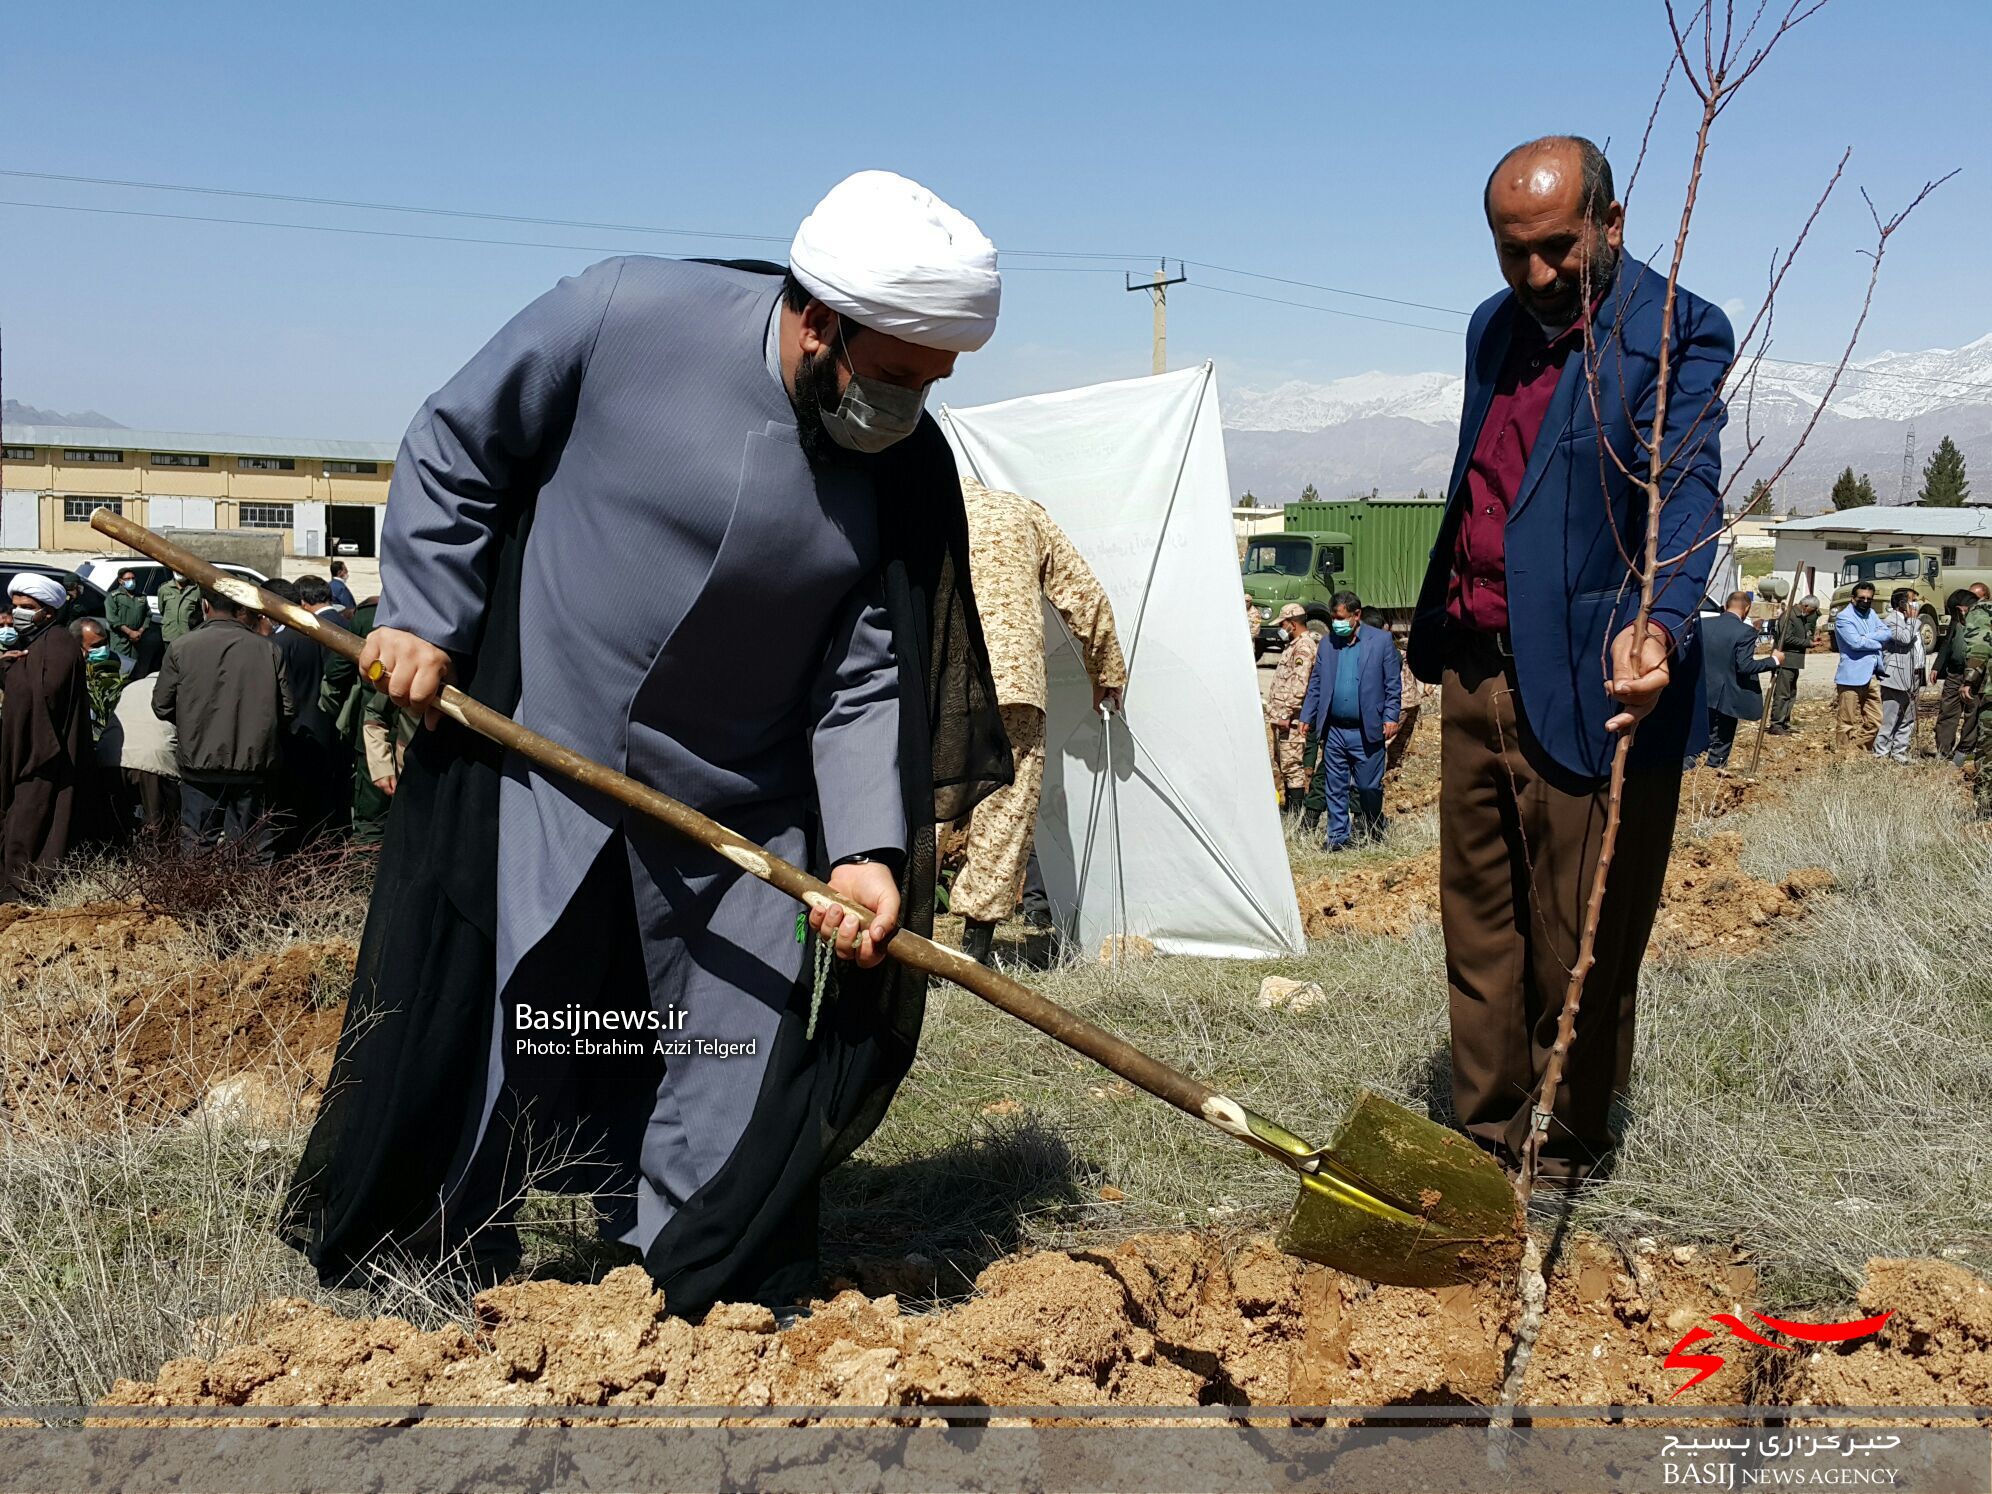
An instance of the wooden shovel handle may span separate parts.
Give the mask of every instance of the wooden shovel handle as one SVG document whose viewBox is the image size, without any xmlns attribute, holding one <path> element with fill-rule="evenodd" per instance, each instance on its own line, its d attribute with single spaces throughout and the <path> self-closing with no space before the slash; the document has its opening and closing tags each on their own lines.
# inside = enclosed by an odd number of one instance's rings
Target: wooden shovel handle
<svg viewBox="0 0 1992 1494">
<path fill-rule="evenodd" d="M 538 765 L 655 819 L 812 908 L 831 904 L 870 920 L 875 914 L 821 881 L 670 796 L 580 755 L 446 684 L 437 705 L 443 714 Z M 1006 976 L 903 928 L 886 943 L 885 953 L 902 964 L 951 981 L 1148 1092 L 1241 1139 L 1240 1107 L 1184 1074 Z M 358 663 L 364 640 L 239 577 L 223 571 L 144 527 L 101 507 L 91 515 L 92 527 L 209 588 L 300 631 L 329 650 Z"/>
</svg>

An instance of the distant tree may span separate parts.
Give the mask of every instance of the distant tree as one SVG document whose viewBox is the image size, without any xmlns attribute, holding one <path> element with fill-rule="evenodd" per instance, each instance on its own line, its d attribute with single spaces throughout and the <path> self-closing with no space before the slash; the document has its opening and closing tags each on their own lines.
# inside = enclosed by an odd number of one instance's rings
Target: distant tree
<svg viewBox="0 0 1992 1494">
<path fill-rule="evenodd" d="M 1850 465 L 1836 479 L 1831 490 L 1831 501 L 1835 511 L 1873 504 L 1878 502 L 1868 474 L 1862 474 L 1857 481 Z"/>
<path fill-rule="evenodd" d="M 1308 483 L 1301 492 L 1301 502 L 1315 502 L 1319 500 L 1318 490 L 1314 484 Z"/>
<path fill-rule="evenodd" d="M 1753 485 L 1741 511 L 1744 516 L 1770 513 L 1772 502 L 1772 487 L 1769 479 L 1759 478 Z"/>
<path fill-rule="evenodd" d="M 1240 499 L 1237 506 L 1244 508 L 1257 508 L 1259 504 L 1256 496 L 1248 489 Z"/>
<path fill-rule="evenodd" d="M 1367 494 L 1359 491 L 1350 493 L 1346 501 L 1368 501 L 1377 499 L 1380 491 L 1374 486 Z"/>
<path fill-rule="evenodd" d="M 1969 493 L 1965 462 L 1961 452 L 1950 436 L 1945 435 L 1923 468 L 1923 485 L 1917 500 L 1918 506 L 1937 507 L 1959 507 L 1966 503 Z"/>
<path fill-rule="evenodd" d="M 1414 497 L 1414 501 L 1423 502 L 1428 502 L 1432 499 L 1427 491 L 1421 485 Z"/>
</svg>

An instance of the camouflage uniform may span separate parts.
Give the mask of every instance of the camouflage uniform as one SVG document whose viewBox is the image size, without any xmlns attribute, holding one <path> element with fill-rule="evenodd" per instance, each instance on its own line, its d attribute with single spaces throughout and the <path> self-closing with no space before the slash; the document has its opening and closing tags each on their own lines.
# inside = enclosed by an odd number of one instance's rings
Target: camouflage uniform
<svg viewBox="0 0 1992 1494">
<path fill-rule="evenodd" d="M 1962 623 L 1965 687 L 1970 690 L 1979 726 L 1975 756 L 1976 770 L 1974 790 L 1976 809 L 1980 818 L 1992 818 L 1992 603 L 1979 602 L 1967 612 Z"/>
<path fill-rule="evenodd" d="M 1069 627 L 1095 685 L 1124 688 L 1126 669 L 1106 594 L 1075 548 L 1040 506 L 1015 494 L 991 490 L 969 477 L 962 480 L 970 534 L 972 585 L 990 657 L 999 706 L 1015 759 L 1015 780 L 976 806 L 968 831 L 967 860 L 950 896 L 950 910 L 978 922 L 997 922 L 1012 914 L 1032 841 L 1043 780 L 1046 688 L 1043 601 L 1049 601 Z"/>
<path fill-rule="evenodd" d="M 1288 730 L 1304 699 L 1317 654 L 1320 639 L 1310 631 L 1305 631 L 1289 642 L 1281 654 L 1265 708 L 1265 717 L 1274 734 L 1273 754 L 1277 782 L 1286 789 L 1304 789 L 1308 779 L 1303 760 L 1306 734 Z"/>
<path fill-rule="evenodd" d="M 1386 745 L 1386 773 L 1397 770 L 1407 753 L 1423 704 L 1438 695 L 1438 687 L 1418 680 L 1412 672 L 1407 659 L 1401 656 L 1401 700 L 1399 729 Z"/>
</svg>

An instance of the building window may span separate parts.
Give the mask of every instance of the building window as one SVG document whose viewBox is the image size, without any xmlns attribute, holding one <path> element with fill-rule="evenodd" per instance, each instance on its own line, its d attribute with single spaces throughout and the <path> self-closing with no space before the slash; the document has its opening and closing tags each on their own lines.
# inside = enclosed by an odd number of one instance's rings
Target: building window
<svg viewBox="0 0 1992 1494">
<path fill-rule="evenodd" d="M 4 447 L 4 452 L 0 454 L 5 460 L 18 461 L 33 461 L 36 457 L 36 448 L 29 446 L 14 446 L 10 445 Z"/>
<path fill-rule="evenodd" d="M 280 504 L 243 503 L 238 506 L 238 525 L 243 528 L 272 529 L 287 530 L 293 527 L 293 504 Z"/>
<path fill-rule="evenodd" d="M 324 465 L 324 475 L 328 477 L 336 475 L 377 475 L 379 469 L 377 462 L 365 461 L 326 461 Z"/>
<path fill-rule="evenodd" d="M 67 449 L 64 453 L 64 460 L 73 463 L 95 463 L 118 464 L 125 459 L 122 451 L 83 449 Z"/>
<path fill-rule="evenodd" d="M 153 465 L 189 468 L 208 468 L 210 464 L 210 456 L 203 454 L 173 453 L 153 453 L 151 458 Z"/>
<path fill-rule="evenodd" d="M 1860 551 L 1868 548 L 1867 541 L 1856 539 L 1841 540 L 1829 539 L 1825 541 L 1825 548 L 1829 551 L 1840 551 L 1851 552 Z"/>
<path fill-rule="evenodd" d="M 1941 546 L 1941 563 L 1946 566 L 1958 564 L 1958 546 Z"/>
<path fill-rule="evenodd" d="M 238 458 L 239 469 L 247 471 L 282 471 L 286 472 L 295 470 L 295 460 L 291 458 L 265 457 L 251 457 L 246 456 Z"/>
<path fill-rule="evenodd" d="M 122 515 L 122 500 L 117 498 L 65 497 L 63 501 L 63 522 L 75 524 L 88 524 L 94 509 L 105 508 L 115 514 Z"/>
</svg>

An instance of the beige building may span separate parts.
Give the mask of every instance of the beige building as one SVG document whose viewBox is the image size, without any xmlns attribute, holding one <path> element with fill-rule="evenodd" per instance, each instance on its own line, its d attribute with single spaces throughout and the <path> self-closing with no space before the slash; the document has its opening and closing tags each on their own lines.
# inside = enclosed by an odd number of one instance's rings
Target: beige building
<svg viewBox="0 0 1992 1494">
<path fill-rule="evenodd" d="M 389 443 L 264 438 L 8 423 L 4 428 L 4 453 L 0 453 L 0 549 L 103 552 L 107 544 L 88 524 L 91 510 L 105 505 L 150 528 L 275 530 L 283 534 L 285 554 L 368 559 L 377 555 L 380 521 L 397 447 Z"/>
</svg>

